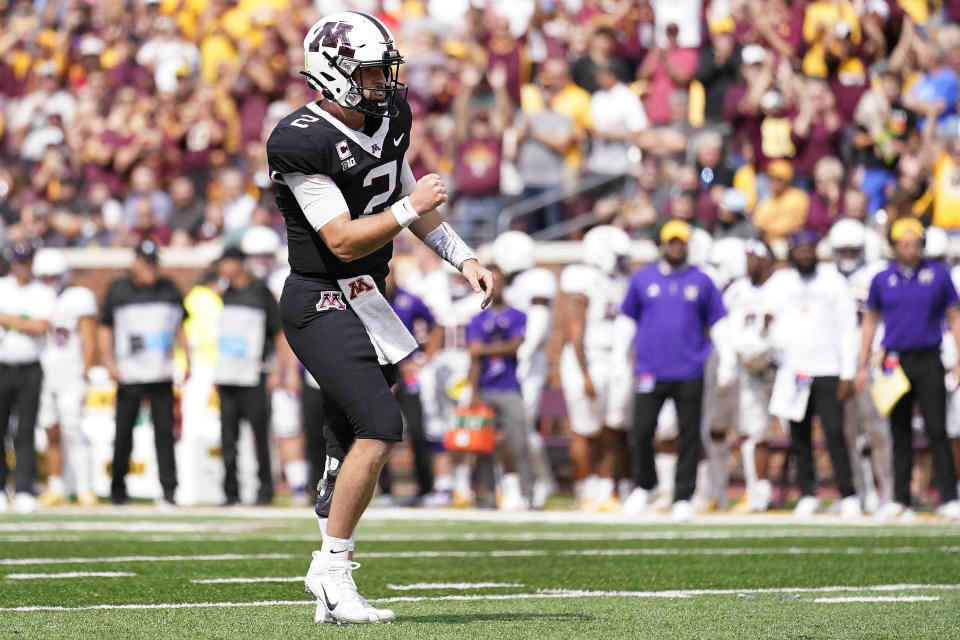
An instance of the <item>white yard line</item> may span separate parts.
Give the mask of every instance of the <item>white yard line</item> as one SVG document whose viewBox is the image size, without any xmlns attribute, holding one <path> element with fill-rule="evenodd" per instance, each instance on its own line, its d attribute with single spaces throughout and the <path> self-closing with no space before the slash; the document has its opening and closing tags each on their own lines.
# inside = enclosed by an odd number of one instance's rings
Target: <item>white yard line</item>
<svg viewBox="0 0 960 640">
<path fill-rule="evenodd" d="M 462 590 L 493 588 L 518 588 L 526 585 L 519 583 L 478 582 L 445 583 L 441 582 L 433 583 L 423 582 L 403 585 L 387 584 L 388 589 L 401 591 L 441 589 Z"/>
<path fill-rule="evenodd" d="M 194 584 L 241 584 L 266 583 L 303 582 L 304 576 L 294 576 L 292 577 L 257 577 L 253 578 L 235 577 L 207 579 L 193 579 L 189 581 Z"/>
<path fill-rule="evenodd" d="M 132 577 L 137 575 L 131 572 L 65 572 L 63 573 L 13 573 L 6 575 L 7 579 L 27 580 L 34 579 L 50 579 L 73 578 L 89 578 L 93 577 L 102 578 Z"/>
<path fill-rule="evenodd" d="M 358 552 L 355 557 L 364 559 L 445 558 L 493 558 L 567 556 L 663 556 L 690 555 L 719 556 L 754 555 L 822 555 L 843 554 L 847 555 L 868 554 L 873 555 L 939 553 L 960 553 L 960 546 L 940 546 L 936 547 L 903 547 L 881 548 L 848 547 L 826 548 L 817 547 L 763 548 L 651 548 L 629 549 L 598 549 L 551 551 L 540 549 L 478 551 L 432 550 L 387 552 Z M 18 566 L 60 564 L 97 564 L 139 562 L 174 562 L 282 559 L 306 558 L 305 554 L 278 553 L 232 554 L 170 555 L 142 555 L 56 558 L 50 557 L 18 558 L 0 558 L 0 566 Z"/>
<path fill-rule="evenodd" d="M 394 596 L 369 600 L 377 603 L 456 601 L 493 601 L 535 599 L 566 599 L 615 597 L 636 598 L 686 598 L 705 595 L 727 595 L 743 593 L 780 593 L 784 594 L 841 591 L 853 592 L 903 590 L 960 590 L 960 585 L 904 585 L 843 586 L 766 589 L 682 590 L 650 591 L 601 591 L 558 589 L 516 594 L 454 594 L 439 596 Z M 315 605 L 314 600 L 267 600 L 248 602 L 223 602 L 131 604 L 101 604 L 72 607 L 39 605 L 0 608 L 2 612 L 70 611 L 95 610 L 134 610 L 247 607 L 301 605 Z M 845 599 L 851 602 L 926 602 L 939 600 L 938 596 L 851 596 Z M 840 602 L 845 598 L 818 598 L 812 602 Z"/>
<path fill-rule="evenodd" d="M 854 596 L 852 597 L 830 597 L 818 598 L 813 601 L 816 603 L 857 603 L 898 602 L 928 602 L 939 601 L 941 597 L 933 596 L 870 596 L 868 597 Z"/>
</svg>

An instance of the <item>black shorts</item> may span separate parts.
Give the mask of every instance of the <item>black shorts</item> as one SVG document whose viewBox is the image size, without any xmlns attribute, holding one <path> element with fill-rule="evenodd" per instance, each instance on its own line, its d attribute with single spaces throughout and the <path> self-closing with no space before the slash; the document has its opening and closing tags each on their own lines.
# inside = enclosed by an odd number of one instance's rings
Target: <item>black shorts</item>
<svg viewBox="0 0 960 640">
<path fill-rule="evenodd" d="M 316 310 L 324 292 L 340 292 L 335 280 L 327 282 L 291 274 L 285 282 L 279 306 L 285 336 L 295 355 L 316 380 L 324 395 L 324 406 L 327 429 L 335 435 L 345 454 L 354 438 L 398 441 L 402 439 L 402 420 L 400 408 L 390 388 L 397 380 L 397 365 L 380 366 L 375 351 L 364 326 L 342 296 L 337 296 L 346 308 L 339 309 L 337 304 L 327 304 L 323 311 Z M 320 428 L 320 425 L 305 425 L 306 428 Z"/>
</svg>

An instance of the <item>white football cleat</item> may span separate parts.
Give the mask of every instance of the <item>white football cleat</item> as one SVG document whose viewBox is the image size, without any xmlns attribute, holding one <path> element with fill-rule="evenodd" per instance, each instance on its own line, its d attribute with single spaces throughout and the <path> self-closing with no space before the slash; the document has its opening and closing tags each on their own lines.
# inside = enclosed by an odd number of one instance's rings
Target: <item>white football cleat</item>
<svg viewBox="0 0 960 640">
<path fill-rule="evenodd" d="M 803 496 L 798 502 L 793 512 L 793 515 L 799 517 L 808 517 L 816 513 L 820 505 L 819 500 L 814 496 Z"/>
<path fill-rule="evenodd" d="M 650 503 L 653 492 L 637 487 L 631 493 L 623 505 L 622 513 L 629 517 L 639 516 L 646 511 Z"/>
<path fill-rule="evenodd" d="M 681 522 L 688 522 L 694 517 L 694 508 L 692 504 L 689 500 L 679 500 L 674 503 L 671 512 L 671 516 L 674 521 Z"/>
<path fill-rule="evenodd" d="M 15 494 L 13 502 L 13 508 L 16 513 L 21 514 L 29 514 L 35 512 L 37 505 L 37 500 L 32 494 L 25 492 L 19 492 Z"/>
<path fill-rule="evenodd" d="M 938 515 L 950 520 L 960 520 L 960 501 L 956 500 L 951 501 L 941 505 L 937 510 Z"/>
<path fill-rule="evenodd" d="M 859 499 L 855 494 L 842 499 L 840 502 L 840 513 L 842 518 L 847 519 L 854 519 L 860 517 L 862 514 Z"/>
<path fill-rule="evenodd" d="M 532 508 L 538 510 L 543 509 L 548 499 L 555 491 L 555 486 L 552 481 L 536 480 L 534 483 L 532 491 Z"/>
<path fill-rule="evenodd" d="M 317 598 L 317 608 L 315 614 L 315 622 L 320 623 L 354 624 L 375 623 L 390 623 L 396 619 L 393 610 L 375 608 L 359 595 L 351 572 L 361 565 L 350 560 L 327 565 L 321 558 L 320 551 L 314 551 L 313 558 L 305 580 L 305 591 Z"/>
<path fill-rule="evenodd" d="M 748 508 L 750 512 L 760 513 L 768 510 L 772 499 L 772 485 L 769 480 L 763 479 L 756 482 L 752 492 L 748 496 Z"/>
<path fill-rule="evenodd" d="M 910 511 L 903 505 L 895 501 L 886 503 L 877 510 L 874 515 L 878 519 L 885 520 L 889 520 L 901 517 L 906 511 Z"/>
</svg>

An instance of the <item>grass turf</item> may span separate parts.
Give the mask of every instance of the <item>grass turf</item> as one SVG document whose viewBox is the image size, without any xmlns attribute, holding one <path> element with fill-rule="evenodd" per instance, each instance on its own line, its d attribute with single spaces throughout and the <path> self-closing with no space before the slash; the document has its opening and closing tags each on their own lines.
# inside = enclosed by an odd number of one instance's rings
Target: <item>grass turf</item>
<svg viewBox="0 0 960 640">
<path fill-rule="evenodd" d="M 356 578 L 366 598 L 426 598 L 382 604 L 395 609 L 399 622 L 385 627 L 314 625 L 312 607 L 299 581 L 200 585 L 190 580 L 259 577 L 294 578 L 303 574 L 316 541 L 316 525 L 305 512 L 303 519 L 176 515 L 157 517 L 145 508 L 126 513 L 85 516 L 73 513 L 0 519 L 0 638 L 358 638 L 765 638 L 803 640 L 835 638 L 960 638 L 960 587 L 947 589 L 894 587 L 883 591 L 865 589 L 877 585 L 958 585 L 960 581 L 960 527 L 929 524 L 908 527 L 804 526 L 785 519 L 782 524 L 608 525 L 422 521 L 414 510 L 407 521 L 367 521 L 359 537 Z M 15 607 L 195 603 L 254 603 L 267 601 L 296 602 L 242 607 L 13 611 Z M 9 574 L 126 571 L 136 576 L 14 580 Z M 846 596 L 939 598 L 916 602 L 819 603 L 817 598 Z M 450 587 L 397 590 L 395 585 L 480 582 L 523 585 L 462 590 Z M 705 590 L 731 590 L 721 594 L 620 595 L 616 592 Z M 546 598 L 536 594 L 555 589 L 611 592 L 597 596 L 569 593 L 564 598 Z M 408 552 L 472 552 L 462 557 L 389 557 Z M 121 556 L 184 557 L 166 561 L 120 560 Z M 850 586 L 845 592 L 807 592 L 800 588 Z M 441 600 L 437 597 L 466 595 L 499 599 Z M 199 559 L 182 556 L 215 556 L 237 553 L 237 559 Z M 763 588 L 776 590 L 770 593 L 748 593 Z"/>
</svg>

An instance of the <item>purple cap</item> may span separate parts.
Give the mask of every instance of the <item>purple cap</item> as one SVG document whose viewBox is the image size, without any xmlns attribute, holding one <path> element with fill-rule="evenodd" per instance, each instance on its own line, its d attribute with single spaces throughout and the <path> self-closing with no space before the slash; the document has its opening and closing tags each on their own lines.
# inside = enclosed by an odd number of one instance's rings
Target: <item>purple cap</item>
<svg viewBox="0 0 960 640">
<path fill-rule="evenodd" d="M 802 246 L 816 247 L 819 242 L 819 237 L 814 231 L 807 229 L 803 229 L 791 235 L 788 241 L 788 245 L 790 249 Z"/>
</svg>

